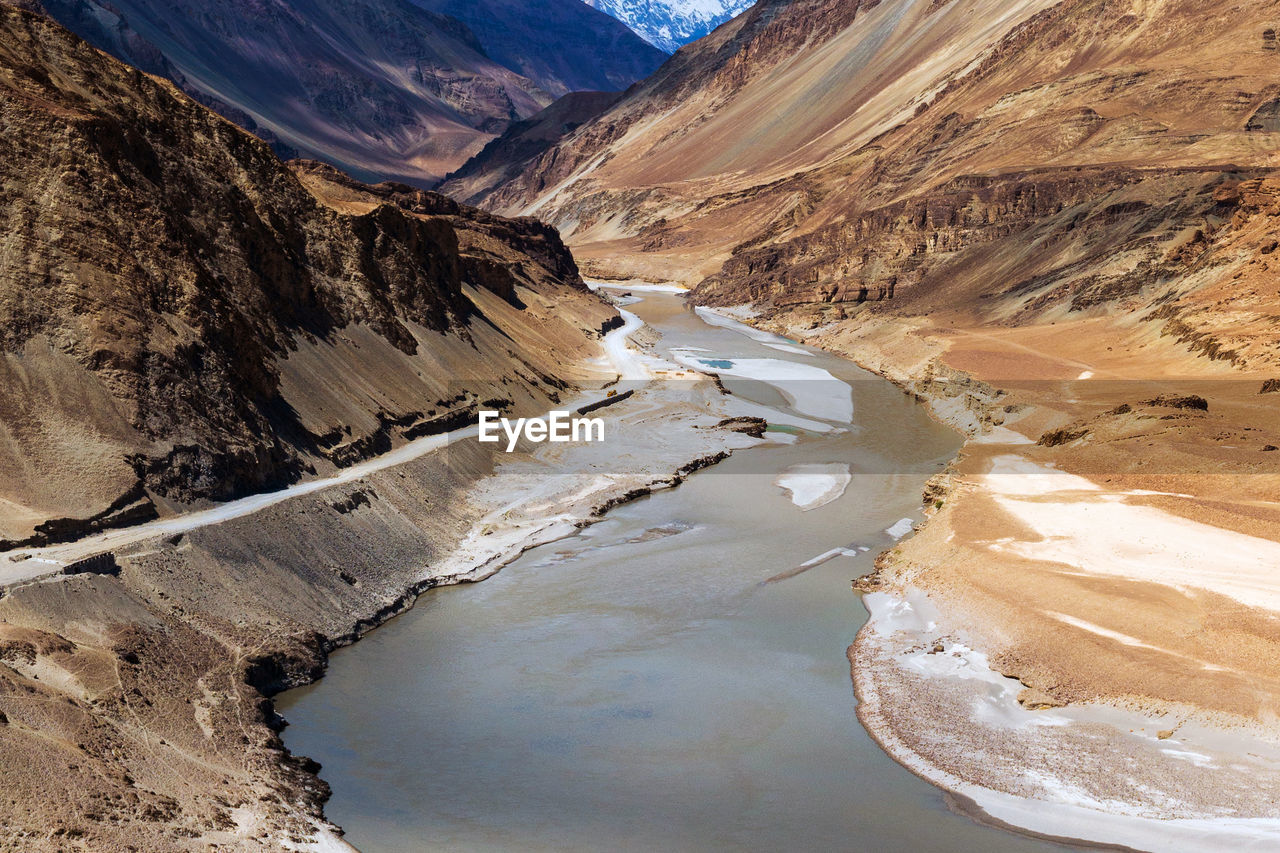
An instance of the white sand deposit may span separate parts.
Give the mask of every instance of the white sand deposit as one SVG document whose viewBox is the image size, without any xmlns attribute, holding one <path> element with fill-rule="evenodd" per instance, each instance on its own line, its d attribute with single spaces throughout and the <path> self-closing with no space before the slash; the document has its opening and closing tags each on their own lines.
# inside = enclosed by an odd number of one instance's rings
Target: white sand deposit
<svg viewBox="0 0 1280 853">
<path fill-rule="evenodd" d="M 765 343 L 764 345 L 770 348 L 787 353 L 801 355 L 807 357 L 814 357 L 813 353 L 806 350 L 799 346 L 789 344 Z"/>
<path fill-rule="evenodd" d="M 895 539 L 900 539 L 913 531 L 914 524 L 911 518 L 902 518 L 885 531 L 889 536 Z"/>
<path fill-rule="evenodd" d="M 855 679 L 861 701 L 860 716 L 896 759 L 934 783 L 969 798 L 988 817 L 1041 834 L 1142 849 L 1216 852 L 1226 849 L 1257 851 L 1280 849 L 1280 818 L 1235 816 L 1201 800 L 1204 771 L 1216 774 L 1207 794 L 1216 802 L 1243 802 L 1249 791 L 1259 803 L 1268 799 L 1257 787 L 1280 763 L 1276 747 L 1242 732 L 1232 733 L 1196 725 L 1181 725 L 1174 737 L 1156 731 L 1173 727 L 1168 717 L 1152 717 L 1112 707 L 1087 705 L 1029 710 L 1017 702 L 1023 685 L 991 669 L 988 658 L 947 628 L 930 599 L 916 588 L 897 593 L 872 592 L 863 598 L 872 616 L 859 638 Z M 958 731 L 973 745 L 963 764 L 963 775 L 989 778 L 991 785 L 979 785 L 939 767 L 932 756 L 951 752 Z M 947 724 L 917 729 L 919 710 L 936 707 Z M 1097 768 L 1119 755 L 1129 756 L 1127 774 L 1097 773 Z M 906 709 L 914 722 L 899 717 L 894 707 Z M 1062 762 L 1063 750 L 1070 750 L 1072 762 Z"/>
<path fill-rule="evenodd" d="M 1026 559 L 1066 565 L 1085 573 L 1111 575 L 1167 585 L 1181 590 L 1202 589 L 1226 595 L 1246 605 L 1280 611 L 1280 543 L 1193 521 L 1156 508 L 1128 502 L 1148 492 L 1106 491 L 1089 480 L 1055 470 L 1012 455 L 995 457 L 990 471 L 982 480 L 982 488 L 992 494 L 999 506 L 1039 535 L 1035 540 L 990 543 L 992 550 L 1005 550 Z"/>
<path fill-rule="evenodd" d="M 727 329 L 746 336 L 762 343 L 786 345 L 794 345 L 794 341 L 776 334 L 750 326 L 728 315 L 728 311 L 724 309 L 714 309 L 698 305 L 694 310 L 700 318 L 709 325 Z"/>
</svg>

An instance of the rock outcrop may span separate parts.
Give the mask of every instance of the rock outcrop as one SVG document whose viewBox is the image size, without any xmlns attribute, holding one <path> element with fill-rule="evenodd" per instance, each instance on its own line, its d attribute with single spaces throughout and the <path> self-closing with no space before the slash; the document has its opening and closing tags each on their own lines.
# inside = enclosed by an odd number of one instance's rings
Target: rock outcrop
<svg viewBox="0 0 1280 853">
<path fill-rule="evenodd" d="M 594 352 L 596 331 L 612 311 L 588 293 L 555 230 L 531 220 L 505 220 L 402 185 L 364 186 L 329 168 L 301 163 L 291 172 L 263 143 L 161 82 L 105 56 L 46 18 L 0 5 L 0 202 L 6 237 L 0 268 L 0 541 L 37 543 L 144 517 L 174 504 L 242 495 L 346 464 L 444 424 L 435 420 L 469 400 L 499 396 L 531 409 L 562 393 L 568 362 Z"/>
</svg>

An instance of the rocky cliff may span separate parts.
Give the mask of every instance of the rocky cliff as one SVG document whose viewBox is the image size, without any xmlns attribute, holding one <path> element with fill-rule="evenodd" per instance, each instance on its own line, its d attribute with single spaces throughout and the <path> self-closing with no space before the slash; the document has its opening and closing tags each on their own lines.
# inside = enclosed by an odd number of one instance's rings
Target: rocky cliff
<svg viewBox="0 0 1280 853">
<path fill-rule="evenodd" d="M 531 220 L 505 220 L 399 184 L 366 187 L 316 163 L 287 169 L 266 145 L 158 80 L 104 56 L 46 18 L 0 6 L 0 203 L 6 236 L 0 274 L 0 541 L 37 543 L 165 512 L 169 507 L 266 489 L 351 463 L 407 439 L 444 427 L 447 414 L 480 398 L 501 398 L 514 407 L 537 407 L 559 394 L 576 358 L 596 354 L 592 339 L 611 312 L 586 291 L 556 231 Z"/>
</svg>

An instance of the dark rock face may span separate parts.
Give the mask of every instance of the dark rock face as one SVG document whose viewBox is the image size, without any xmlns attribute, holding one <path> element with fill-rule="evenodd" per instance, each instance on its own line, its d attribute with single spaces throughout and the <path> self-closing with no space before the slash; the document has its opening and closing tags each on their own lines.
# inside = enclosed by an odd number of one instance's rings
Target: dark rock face
<svg viewBox="0 0 1280 853">
<path fill-rule="evenodd" d="M 1144 405 L 1172 408 L 1205 411 L 1209 408 L 1206 399 L 1197 395 L 1162 395 L 1153 399 L 1144 401 Z"/>
<path fill-rule="evenodd" d="M 745 434 L 755 438 L 762 438 L 768 426 L 766 419 L 750 416 L 741 416 L 722 420 L 715 425 L 716 428 L 721 428 Z"/>
</svg>

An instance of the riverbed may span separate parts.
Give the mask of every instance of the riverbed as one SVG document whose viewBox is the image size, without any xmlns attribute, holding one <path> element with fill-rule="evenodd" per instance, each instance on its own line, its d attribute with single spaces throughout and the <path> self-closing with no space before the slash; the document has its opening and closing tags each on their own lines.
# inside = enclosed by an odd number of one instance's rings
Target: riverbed
<svg viewBox="0 0 1280 853">
<path fill-rule="evenodd" d="M 725 387 L 772 424 L 766 442 L 688 478 L 682 485 L 616 508 L 602 522 L 561 540 L 530 550 L 485 583 L 432 590 L 412 610 L 335 655 L 322 681 L 277 698 L 291 751 L 318 759 L 334 792 L 326 813 L 362 851 L 475 850 L 842 850 L 1009 851 L 1054 849 L 1052 845 L 977 825 L 947 808 L 941 792 L 891 761 L 858 725 L 845 651 L 867 616 L 849 580 L 871 570 L 874 557 L 921 519 L 920 486 L 955 454 L 959 439 L 891 385 L 834 356 L 686 309 L 679 295 L 648 291 L 626 308 L 662 335 L 653 355 L 665 361 L 719 374 Z"/>
</svg>

